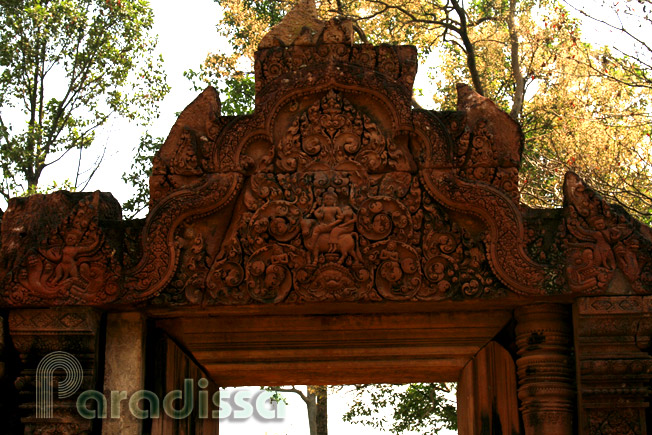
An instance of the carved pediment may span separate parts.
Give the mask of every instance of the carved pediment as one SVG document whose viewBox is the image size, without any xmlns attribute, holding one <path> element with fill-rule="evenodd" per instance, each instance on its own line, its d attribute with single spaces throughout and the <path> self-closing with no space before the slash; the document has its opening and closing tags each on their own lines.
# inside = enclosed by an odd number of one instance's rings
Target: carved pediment
<svg viewBox="0 0 652 435">
<path fill-rule="evenodd" d="M 458 111 L 440 112 L 412 108 L 412 87 L 417 63 L 415 47 L 367 44 L 355 42 L 354 24 L 345 18 L 319 21 L 309 0 L 264 39 L 255 55 L 256 105 L 251 115 L 221 117 L 218 93 L 211 86 L 183 111 L 153 162 L 150 209 L 138 240 L 143 246 L 136 250 L 129 239 L 131 224 L 124 224 L 121 231 L 110 231 L 100 223 L 111 214 L 100 194 L 75 201 L 60 201 L 62 193 L 16 201 L 3 217 L 0 272 L 3 288 L 0 305 L 121 304 L 195 305 L 377 301 L 425 301 L 553 295 L 570 298 L 580 294 L 652 294 L 652 237 L 650 229 L 600 199 L 573 174 L 566 178 L 564 210 L 552 213 L 527 209 L 519 204 L 518 177 L 523 141 L 521 127 L 495 104 L 465 85 L 458 85 Z M 36 239 L 29 239 L 19 250 L 13 232 L 22 219 L 35 224 Z M 52 210 L 47 218 L 33 219 L 36 210 Z"/>
<path fill-rule="evenodd" d="M 339 169 L 360 170 L 370 173 L 378 173 L 392 171 L 408 171 L 416 168 L 407 151 L 395 144 L 391 137 L 387 137 L 379 124 L 361 112 L 337 92 L 330 90 L 323 98 L 310 106 L 293 121 L 288 130 L 276 146 L 274 163 L 277 170 L 283 172 L 319 171 Z"/>
<path fill-rule="evenodd" d="M 331 301 L 428 300 L 501 295 L 505 291 L 491 272 L 484 253 L 482 242 L 454 223 L 421 186 L 418 175 L 404 172 L 370 175 L 365 171 L 327 170 L 286 173 L 259 173 L 251 176 L 233 210 L 238 219 L 232 221 L 219 251 L 205 266 L 209 245 L 199 235 L 199 228 L 209 226 L 209 222 L 187 226 L 178 277 L 155 303 L 239 304 L 244 303 Z"/>
</svg>

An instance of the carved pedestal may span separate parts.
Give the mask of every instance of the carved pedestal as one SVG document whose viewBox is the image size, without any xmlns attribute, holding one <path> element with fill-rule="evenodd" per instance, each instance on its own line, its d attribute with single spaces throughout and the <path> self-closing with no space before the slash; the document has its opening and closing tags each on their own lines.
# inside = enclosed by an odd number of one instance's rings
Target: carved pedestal
<svg viewBox="0 0 652 435">
<path fill-rule="evenodd" d="M 569 435 L 573 433 L 574 398 L 575 394 L 572 369 L 570 311 L 566 306 L 555 304 L 542 304 L 522 307 L 516 310 L 515 315 L 517 321 L 516 332 L 516 341 L 518 348 L 517 373 L 519 381 L 518 396 L 521 401 L 521 411 L 526 435 Z"/>
<path fill-rule="evenodd" d="M 97 357 L 100 321 L 100 313 L 92 308 L 36 309 L 12 310 L 9 315 L 9 333 L 21 360 L 20 374 L 16 382 L 19 392 L 21 420 L 25 427 L 25 434 L 75 434 L 88 433 L 92 430 L 93 421 L 82 418 L 76 409 L 76 399 L 83 390 L 97 389 Z"/>
<path fill-rule="evenodd" d="M 636 435 L 649 433 L 645 415 L 646 409 L 649 405 L 650 381 L 652 377 L 652 357 L 648 354 L 652 332 L 652 297 L 629 296 L 625 297 L 598 297 L 577 299 L 574 309 L 575 339 L 578 378 L 580 433 L 595 435 L 609 434 Z"/>
</svg>

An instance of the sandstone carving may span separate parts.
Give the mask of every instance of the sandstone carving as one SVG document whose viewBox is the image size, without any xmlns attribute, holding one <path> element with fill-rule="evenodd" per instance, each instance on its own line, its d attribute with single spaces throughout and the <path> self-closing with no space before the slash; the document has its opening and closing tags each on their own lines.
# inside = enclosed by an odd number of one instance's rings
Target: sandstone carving
<svg viewBox="0 0 652 435">
<path fill-rule="evenodd" d="M 652 229 L 602 199 L 574 173 L 566 174 L 563 209 L 533 210 L 519 203 L 518 174 L 524 140 L 519 124 L 467 85 L 458 85 L 458 110 L 441 112 L 412 107 L 412 89 L 418 61 L 415 46 L 371 45 L 355 23 L 344 16 L 319 21 L 313 0 L 302 0 L 261 42 L 255 56 L 255 111 L 243 116 L 221 116 L 218 92 L 209 86 L 182 112 L 152 163 L 150 210 L 145 219 L 123 221 L 118 203 L 109 193 L 59 193 L 12 199 L 0 219 L 0 316 L 0 361 L 0 397 L 16 397 L 11 409 L 0 399 L 0 414 L 15 415 L 28 433 L 87 433 L 100 427 L 76 414 L 73 397 L 56 403 L 57 420 L 33 418 L 38 360 L 49 352 L 66 350 L 83 360 L 86 391 L 116 374 L 102 369 L 105 313 L 135 310 L 140 338 L 147 320 L 172 337 L 147 338 L 147 380 L 165 373 L 165 386 L 175 389 L 189 376 L 213 378 L 219 385 L 242 385 L 253 378 L 272 386 L 294 379 L 322 382 L 416 381 L 415 374 L 460 381 L 460 433 L 589 434 L 644 434 L 649 432 L 649 401 L 652 372 Z M 151 423 L 152 434 L 217 430 L 208 418 L 159 419 Z"/>
<path fill-rule="evenodd" d="M 24 207 L 11 206 L 3 218 L 2 272 L 4 289 L 0 297 L 3 305 L 116 304 L 146 303 L 161 306 L 315 302 L 322 301 L 421 301 L 512 298 L 516 295 L 582 295 L 607 293 L 648 294 L 652 291 L 651 230 L 600 199 L 572 173 L 566 177 L 564 212 L 544 219 L 543 212 L 525 211 L 519 204 L 518 177 L 523 141 L 520 126 L 491 101 L 458 84 L 458 111 L 443 113 L 412 108 L 412 87 L 417 63 L 415 47 L 373 46 L 348 18 L 319 21 L 312 0 L 305 0 L 262 40 L 255 58 L 256 106 L 252 115 L 221 117 L 219 95 L 210 86 L 182 112 L 154 161 L 151 179 L 151 209 L 135 242 L 133 225 L 124 225 L 124 232 L 104 230 L 101 194 L 94 194 L 70 206 L 55 199 L 28 199 Z M 39 237 L 16 251 L 16 225 L 30 209 L 59 207 L 58 221 L 42 224 L 31 218 Z M 109 219 L 120 221 L 117 210 Z"/>
</svg>

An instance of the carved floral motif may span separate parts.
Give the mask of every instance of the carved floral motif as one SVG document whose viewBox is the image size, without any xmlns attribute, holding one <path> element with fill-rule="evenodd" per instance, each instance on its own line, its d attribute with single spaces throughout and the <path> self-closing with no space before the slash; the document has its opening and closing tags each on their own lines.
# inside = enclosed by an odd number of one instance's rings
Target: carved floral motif
<svg viewBox="0 0 652 435">
<path fill-rule="evenodd" d="M 127 293 L 122 300 L 126 302 L 142 300 L 149 298 L 157 294 L 172 278 L 176 270 L 180 248 L 180 241 L 176 233 L 181 224 L 217 211 L 230 203 L 239 191 L 242 179 L 241 174 L 214 174 L 208 177 L 201 183 L 190 188 L 179 190 L 162 200 L 149 214 L 143 232 L 143 256 L 137 264 L 125 272 L 125 279 L 124 286 Z"/>
<path fill-rule="evenodd" d="M 486 227 L 484 239 L 487 244 L 488 258 L 493 270 L 508 287 L 522 294 L 542 294 L 545 290 L 544 282 L 555 274 L 555 270 L 533 261 L 528 255 L 525 248 L 525 230 L 522 217 L 517 207 L 505 193 L 489 185 L 473 183 L 457 177 L 454 171 L 427 170 L 422 172 L 422 178 L 430 194 L 438 201 L 454 210 L 458 210 L 481 219 Z"/>
<path fill-rule="evenodd" d="M 417 178 L 409 173 L 395 173 L 373 176 L 358 172 L 322 171 L 287 174 L 260 173 L 252 176 L 235 210 L 242 218 L 233 222 L 221 247 L 207 272 L 202 259 L 206 256 L 205 249 L 191 237 L 180 254 L 182 279 L 173 279 L 171 288 L 162 294 L 158 302 L 215 304 L 278 303 L 283 301 L 434 300 L 452 297 L 461 298 L 503 294 L 504 290 L 492 275 L 480 242 L 451 222 L 444 211 L 423 190 Z M 188 283 L 193 283 L 193 298 L 188 298 Z"/>
<path fill-rule="evenodd" d="M 411 166 L 404 151 L 398 148 L 393 141 L 385 136 L 378 125 L 366 115 L 356 110 L 352 104 L 331 89 L 325 97 L 311 106 L 292 123 L 287 133 L 279 142 L 275 163 L 277 168 L 282 172 L 321 170 L 339 167 L 345 163 L 363 168 L 370 173 L 382 172 L 391 169 L 399 171 L 409 170 Z"/>
</svg>

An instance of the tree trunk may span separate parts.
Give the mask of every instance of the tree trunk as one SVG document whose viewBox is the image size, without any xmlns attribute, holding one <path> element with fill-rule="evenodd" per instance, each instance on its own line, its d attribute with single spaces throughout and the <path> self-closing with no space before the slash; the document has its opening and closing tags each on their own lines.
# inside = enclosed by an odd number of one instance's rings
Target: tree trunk
<svg viewBox="0 0 652 435">
<path fill-rule="evenodd" d="M 516 0 L 510 0 L 510 6 L 508 20 L 508 25 L 510 38 L 511 52 L 511 67 L 515 85 L 512 108 L 509 115 L 515 120 L 518 120 L 522 112 L 524 99 L 525 87 L 525 80 L 522 74 L 520 67 L 519 47 L 518 36 L 516 29 L 515 19 L 516 11 Z"/>
<path fill-rule="evenodd" d="M 475 48 L 468 35 L 468 29 L 465 8 L 456 0 L 452 0 L 452 4 L 459 17 L 459 29 L 457 32 L 462 40 L 466 54 L 467 64 L 475 92 L 483 96 L 484 96 L 484 90 L 480 76 L 477 67 Z"/>
<path fill-rule="evenodd" d="M 308 420 L 310 432 L 310 435 L 317 435 L 317 425 L 316 421 L 317 409 L 317 398 L 315 393 L 312 389 L 311 390 L 312 386 L 308 386 L 307 400 L 305 400 L 307 408 L 308 414 Z"/>
<path fill-rule="evenodd" d="M 327 386 L 309 385 L 307 388 L 307 398 L 306 403 L 308 411 L 308 415 L 310 430 L 310 435 L 328 435 L 327 406 Z"/>
<path fill-rule="evenodd" d="M 317 431 L 316 435 L 328 435 L 328 397 L 327 386 L 311 386 L 315 389 L 317 402 L 316 403 L 316 425 Z"/>
<path fill-rule="evenodd" d="M 307 385 L 307 394 L 305 394 L 294 386 L 290 388 L 272 387 L 267 388 L 272 391 L 294 393 L 299 395 L 306 405 L 308 413 L 308 418 L 310 435 L 328 435 L 328 422 L 327 401 L 328 387 L 319 385 Z"/>
</svg>

